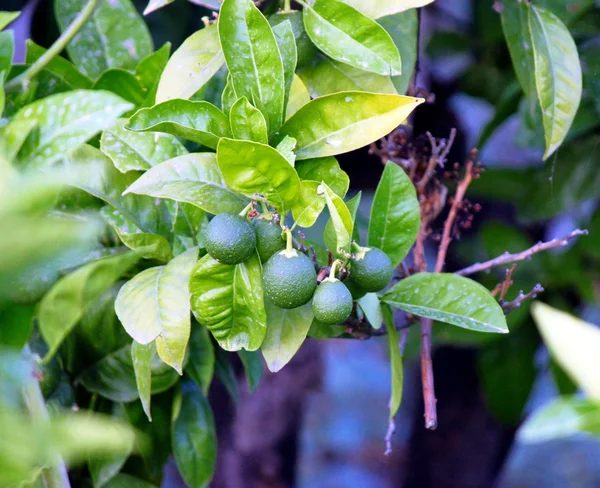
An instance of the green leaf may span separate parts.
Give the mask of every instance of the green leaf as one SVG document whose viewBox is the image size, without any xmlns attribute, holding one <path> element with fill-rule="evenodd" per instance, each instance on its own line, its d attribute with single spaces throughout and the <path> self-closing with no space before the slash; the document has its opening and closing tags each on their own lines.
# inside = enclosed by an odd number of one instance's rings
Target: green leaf
<svg viewBox="0 0 600 488">
<path fill-rule="evenodd" d="M 315 98 L 343 91 L 360 91 L 389 94 L 397 94 L 392 78 L 359 69 L 349 65 L 334 60 L 326 56 L 319 54 L 313 58 L 312 63 L 306 65 L 299 69 L 298 73 L 302 80 L 306 84 L 311 96 Z"/>
<path fill-rule="evenodd" d="M 381 75 L 400 75 L 402 70 L 400 55 L 389 34 L 376 22 L 362 14 L 352 7 L 339 0 L 316 0 L 312 6 L 304 5 L 303 14 L 304 25 L 307 33 L 315 45 L 329 57 L 352 66 Z"/>
<path fill-rule="evenodd" d="M 263 375 L 263 363 L 261 355 L 258 351 L 251 351 L 239 350 L 238 354 L 243 365 L 249 392 L 253 393 L 256 389 Z"/>
<path fill-rule="evenodd" d="M 382 310 L 388 338 L 390 356 L 391 378 L 390 418 L 393 419 L 401 405 L 403 390 L 403 359 L 400 350 L 398 333 L 395 327 L 393 310 L 387 306 L 383 306 Z"/>
<path fill-rule="evenodd" d="M 49 349 L 45 359 L 49 359 L 53 356 L 64 339 L 68 335 L 83 316 L 86 310 L 121 276 L 135 265 L 139 259 L 135 254 L 129 252 L 92 262 L 67 275 L 57 282 L 43 298 L 39 305 L 38 320 L 40 330 Z"/>
<path fill-rule="evenodd" d="M 141 344 L 147 344 L 155 340 L 158 356 L 182 375 L 182 367 L 190 332 L 190 309 L 188 284 L 190 275 L 197 261 L 198 250 L 194 248 L 176 257 L 166 265 L 147 269 L 138 274 L 122 287 L 115 303 L 115 310 L 123 326 L 135 341 Z"/>
<path fill-rule="evenodd" d="M 235 139 L 245 140 L 257 142 L 264 144 L 268 144 L 267 124 L 263 115 L 259 110 L 252 106 L 246 97 L 242 97 L 235 102 L 231 108 L 229 117 L 232 134 Z"/>
<path fill-rule="evenodd" d="M 287 120 L 291 117 L 303 106 L 310 102 L 311 98 L 307 88 L 299 76 L 295 74 L 291 85 L 289 99 L 286 112 L 285 120 Z"/>
<path fill-rule="evenodd" d="M 94 79 L 110 68 L 121 68 L 133 70 L 139 61 L 153 51 L 152 41 L 148 29 L 130 0 L 114 0 L 100 2 L 91 17 L 83 26 L 67 47 L 67 51 L 71 60 L 88 76 Z M 88 0 L 60 0 L 55 3 L 55 15 L 61 31 L 65 30 L 81 12 Z"/>
<path fill-rule="evenodd" d="M 215 350 L 215 374 L 219 381 L 225 388 L 230 396 L 233 403 L 237 406 L 239 399 L 239 389 L 237 379 L 229 358 L 233 356 L 218 346 Z"/>
<path fill-rule="evenodd" d="M 169 202 L 173 218 L 173 236 L 174 240 L 173 245 L 175 255 L 179 255 L 187 250 L 198 246 L 203 247 L 201 228 L 209 223 L 205 211 L 193 205 L 182 202 Z"/>
<path fill-rule="evenodd" d="M 146 99 L 143 104 L 144 107 L 151 106 L 155 104 L 156 97 L 161 75 L 165 69 L 168 62 L 171 48 L 171 44 L 167 42 L 158 50 L 142 59 L 137 66 L 135 71 L 135 75 L 141 85 L 147 92 Z"/>
<path fill-rule="evenodd" d="M 146 97 L 146 92 L 136 77 L 130 72 L 120 68 L 112 68 L 102 73 L 92 87 L 93 90 L 102 90 L 114 93 L 123 99 L 129 102 L 135 107 L 142 106 Z"/>
<path fill-rule="evenodd" d="M 145 16 L 149 14 L 174 2 L 174 0 L 149 0 L 149 1 L 146 7 L 143 12 L 144 17 Z"/>
<path fill-rule="evenodd" d="M 113 229 L 117 234 L 122 243 L 130 249 L 134 251 L 141 257 L 145 259 L 157 259 L 164 262 L 168 262 L 173 256 L 169 242 L 165 237 L 156 234 L 143 232 L 134 222 L 110 206 L 102 207 L 100 214 L 103 218 Z"/>
<path fill-rule="evenodd" d="M 376 94 L 360 92 L 343 92 L 318 98 L 305 105 L 282 126 L 273 142 L 276 146 L 286 135 L 297 139 L 296 159 L 301 160 L 336 155 L 357 149 L 376 141 L 392 131 L 408 117 L 415 107 L 422 103 L 423 99 L 394 95 Z"/>
<path fill-rule="evenodd" d="M 221 7 L 218 26 L 221 43 L 237 96 L 246 98 L 264 114 L 270 134 L 278 129 L 283 122 L 285 93 L 285 81 L 284 68 L 279 49 L 273 32 L 268 22 L 251 0 L 225 0 Z"/>
<path fill-rule="evenodd" d="M 357 301 L 360 308 L 371 325 L 375 329 L 380 329 L 384 321 L 382 309 L 379 299 L 376 293 L 367 293 Z"/>
<path fill-rule="evenodd" d="M 28 105 L 22 109 L 12 118 L 11 123 L 24 123 L 32 120 L 36 122 L 36 126 L 33 132 L 24 143 L 17 157 L 17 164 L 39 165 L 49 164 L 71 153 L 92 136 L 109 126 L 123 113 L 132 108 L 132 106 L 113 94 L 102 91 L 77 90 L 48 97 Z"/>
<path fill-rule="evenodd" d="M 196 383 L 201 389 L 204 395 L 207 396 L 213 377 L 215 366 L 215 352 L 209 336 L 207 328 L 195 322 L 192 327 L 189 345 L 189 359 L 185 371 Z"/>
<path fill-rule="evenodd" d="M 402 280 L 383 295 L 382 301 L 415 315 L 436 320 L 468 329 L 481 332 L 508 333 L 505 316 L 503 310 L 487 289 L 475 281 L 464 277 L 446 273 L 418 273 Z"/>
<path fill-rule="evenodd" d="M 20 13 L 20 11 L 15 11 L 11 12 L 7 11 L 0 11 L 0 30 L 2 30 L 17 18 L 19 17 Z"/>
<path fill-rule="evenodd" d="M 76 66 L 66 59 L 60 56 L 53 57 L 45 68 L 61 78 L 74 89 L 89 89 L 92 85 L 92 81 L 78 70 Z M 38 45 L 30 39 L 26 40 L 26 56 L 25 63 L 32 64 L 48 51 L 46 49 Z"/>
<path fill-rule="evenodd" d="M 222 264 L 207 255 L 199 261 L 190 279 L 190 285 L 192 310 L 198 322 L 208 328 L 222 348 L 229 351 L 236 351 L 242 349 L 253 351 L 260 348 L 266 333 L 266 318 L 260 261 L 256 253 L 245 262 L 234 266 Z"/>
<path fill-rule="evenodd" d="M 126 119 L 119 119 L 115 124 L 103 132 L 100 143 L 101 150 L 112 160 L 116 168 L 123 172 L 135 170 L 147 170 L 169 159 L 186 154 L 187 150 L 176 137 L 167 134 L 135 132 L 125 129 Z"/>
<path fill-rule="evenodd" d="M 573 397 L 564 397 L 557 399 L 534 413 L 518 431 L 518 439 L 525 443 L 538 443 L 567 437 L 581 433 L 589 434 L 600 439 L 600 407 L 597 403 L 584 399 Z"/>
<path fill-rule="evenodd" d="M 224 138 L 219 143 L 217 150 L 217 161 L 225 182 L 234 191 L 251 198 L 257 193 L 264 195 L 269 203 L 279 210 L 282 215 L 289 209 L 296 205 L 301 193 L 300 180 L 295 170 L 283 156 L 275 149 L 266 145 L 253 142 L 228 139 Z"/>
<path fill-rule="evenodd" d="M 219 39 L 217 25 L 213 24 L 196 32 L 186 39 L 183 43 L 173 54 L 166 66 L 160 78 L 156 95 L 156 102 L 161 103 L 175 98 L 189 99 L 208 82 L 223 65 L 225 60 Z"/>
<path fill-rule="evenodd" d="M 131 476 L 127 474 L 119 474 L 112 479 L 106 484 L 105 483 L 104 488 L 157 488 L 156 486 L 141 479 Z"/>
<path fill-rule="evenodd" d="M 2 326 L 0 329 L 0 345 L 16 349 L 21 350 L 29 340 L 33 327 L 34 315 L 35 311 L 33 305 L 19 305 L 9 303 L 0 307 L 0 312 L 2 316 Z"/>
<path fill-rule="evenodd" d="M 318 51 L 305 31 L 302 12 L 297 10 L 293 10 L 289 11 L 280 11 L 268 17 L 270 25 L 274 27 L 287 21 L 291 23 L 292 30 L 294 34 L 297 50 L 298 66 L 302 66 L 310 62 L 317 53 Z"/>
<path fill-rule="evenodd" d="M 0 32 L 0 116 L 3 114 L 5 106 L 4 82 L 11 70 L 14 53 L 14 34 L 11 30 L 6 32 Z"/>
<path fill-rule="evenodd" d="M 346 250 L 349 249 L 352 238 L 353 224 L 353 219 L 351 213 L 343 199 L 336 195 L 327 184 L 322 182 L 317 192 L 324 197 L 330 214 L 330 220 L 334 231 L 334 235 L 330 235 L 326 230 L 325 235 L 325 242 L 327 246 L 332 252 L 337 253 L 342 249 Z"/>
<path fill-rule="evenodd" d="M 78 173 L 69 183 L 106 202 L 146 233 L 169 236 L 172 228 L 171 218 L 165 202 L 143 195 L 123 195 L 128 186 L 139 177 L 135 172 L 122 173 L 117 170 L 108 157 L 99 150 L 88 145 L 84 145 L 67 159 L 66 168 L 77 168 L 77 165 L 86 165 L 86 174 Z"/>
<path fill-rule="evenodd" d="M 530 5 L 529 10 L 529 20 L 535 65 L 535 80 L 542 113 L 546 145 L 544 159 L 548 158 L 562 143 L 570 128 L 580 103 L 582 92 L 582 74 L 576 45 L 567 28 L 557 16 L 547 10 Z"/>
<path fill-rule="evenodd" d="M 292 210 L 294 220 L 297 225 L 304 228 L 308 228 L 314 225 L 326 206 L 326 200 L 319 193 L 319 189 L 321 184 L 319 181 L 301 180 L 301 198 Z"/>
<path fill-rule="evenodd" d="M 234 88 L 232 78 L 230 73 L 227 77 L 227 82 L 225 86 L 221 97 L 221 101 L 222 109 L 225 114 L 229 114 L 232 106 L 239 98 Z"/>
<path fill-rule="evenodd" d="M 346 172 L 342 170 L 337 160 L 333 157 L 326 157 L 301 161 L 296 164 L 296 169 L 300 178 L 306 180 L 322 181 L 326 183 L 335 194 L 343 198 L 346 194 L 349 188 L 350 181 Z"/>
<path fill-rule="evenodd" d="M 171 441 L 173 448 L 173 454 L 178 470 L 188 486 L 196 488 L 202 488 L 208 486 L 212 478 L 215 468 L 217 452 L 217 446 L 216 429 L 210 404 L 197 386 L 192 382 L 185 382 L 182 386 L 181 394 L 175 397 L 173 409 L 173 420 L 171 430 Z"/>
<path fill-rule="evenodd" d="M 311 326 L 313 319 L 313 313 L 310 303 L 298 308 L 287 310 L 277 307 L 268 300 L 266 300 L 267 322 L 267 333 L 263 343 L 261 349 L 269 370 L 274 373 L 279 371 L 290 361 L 300 348 L 304 341 Z"/>
<path fill-rule="evenodd" d="M 379 23 L 390 35 L 400 53 L 402 61 L 402 74 L 399 76 L 393 76 L 392 80 L 398 93 L 402 95 L 406 93 L 412 79 L 417 57 L 418 18 L 416 9 L 412 9 L 407 11 L 399 13 L 379 19 Z"/>
<path fill-rule="evenodd" d="M 84 386 L 89 392 L 98 394 L 115 402 L 131 402 L 139 398 L 131 352 L 131 346 L 129 344 L 106 356 L 87 369 L 75 380 Z M 152 365 L 152 394 L 163 392 L 172 387 L 179 379 L 177 372 L 167 366 L 159 359 L 155 358 Z"/>
<path fill-rule="evenodd" d="M 421 221 L 420 214 L 420 208 L 414 185 L 403 169 L 395 163 L 389 161 L 385 166 L 384 172 L 378 185 L 372 205 L 368 236 L 368 245 L 379 248 L 389 256 L 394 267 L 398 266 L 407 255 L 415 241 L 418 233 Z"/>
<path fill-rule="evenodd" d="M 351 199 L 346 203 L 352 220 L 352 227 L 351 238 L 358 242 L 360 241 L 358 233 L 358 226 L 355 225 L 356 217 L 362 194 L 360 191 Z M 335 249 L 336 239 L 335 230 L 332 219 L 330 218 L 325 227 L 324 234 L 324 243 L 331 249 Z M 351 251 L 348 247 L 346 251 Z"/>
<path fill-rule="evenodd" d="M 286 114 L 291 88 L 295 74 L 298 58 L 297 49 L 292 25 L 290 21 L 285 21 L 273 27 L 273 31 L 281 55 L 284 71 L 285 88 L 284 109 L 283 113 Z"/>
<path fill-rule="evenodd" d="M 406 11 L 406 10 L 420 8 L 433 2 L 433 0 L 344 0 L 344 2 L 350 5 L 365 15 L 374 19 Z"/>
<path fill-rule="evenodd" d="M 553 356 L 569 375 L 585 392 L 588 397 L 596 402 L 600 401 L 600 379 L 596 373 L 599 360 L 597 352 L 600 345 L 600 329 L 594 325 L 585 322 L 571 315 L 553 308 L 541 302 L 535 302 L 532 306 L 532 315 L 545 342 Z"/>
<path fill-rule="evenodd" d="M 286 137 L 277 145 L 276 149 L 293 167 L 295 164 L 295 157 L 294 150 L 296 146 L 296 140 L 290 137 Z"/>
<path fill-rule="evenodd" d="M 156 346 L 154 342 L 147 344 L 143 344 L 133 341 L 131 345 L 131 355 L 138 393 L 144 411 L 150 422 L 152 421 L 151 413 L 152 373 L 152 365 L 156 352 Z"/>
<path fill-rule="evenodd" d="M 228 117 L 213 105 L 205 101 L 196 102 L 185 100 L 175 99 L 158 104 L 151 108 L 144 108 L 135 113 L 131 118 L 127 129 L 137 131 L 165 132 L 215 149 L 220 138 L 231 136 Z"/>
<path fill-rule="evenodd" d="M 147 195 L 158 198 L 165 198 L 188 203 L 196 206 L 212 214 L 216 214 L 228 212 L 240 212 L 246 204 L 244 200 L 229 189 L 223 181 L 214 153 L 195 153 L 178 157 L 160 164 L 148 171 L 127 188 L 125 194 L 134 194 Z"/>
</svg>

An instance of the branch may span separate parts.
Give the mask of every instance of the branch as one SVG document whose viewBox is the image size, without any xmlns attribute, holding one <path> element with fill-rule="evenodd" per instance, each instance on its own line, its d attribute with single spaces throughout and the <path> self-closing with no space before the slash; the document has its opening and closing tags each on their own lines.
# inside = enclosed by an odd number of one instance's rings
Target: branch
<svg viewBox="0 0 600 488">
<path fill-rule="evenodd" d="M 429 158 L 427 167 L 423 176 L 417 186 L 417 191 L 421 194 L 431 177 L 435 175 L 435 169 L 438 165 L 443 166 L 450 151 L 454 143 L 456 135 L 456 129 L 452 127 L 448 141 L 442 139 L 439 144 L 437 143 L 435 138 L 428 131 L 426 135 L 429 139 L 431 150 L 431 154 Z"/>
<path fill-rule="evenodd" d="M 538 294 L 545 291 L 543 287 L 538 282 L 534 287 L 529 293 L 525 294 L 524 295 L 523 290 L 520 290 L 519 294 L 514 300 L 510 302 L 506 302 L 502 303 L 502 307 L 506 315 L 513 311 L 515 309 L 521 306 L 522 303 L 527 300 L 536 298 Z"/>
<path fill-rule="evenodd" d="M 483 271 L 487 271 L 492 268 L 506 264 L 522 261 L 531 258 L 534 254 L 551 249 L 563 247 L 567 245 L 572 238 L 583 235 L 589 235 L 587 230 L 576 229 L 566 236 L 561 239 L 556 239 L 546 242 L 540 242 L 528 249 L 519 253 L 511 254 L 506 252 L 500 256 L 482 263 L 477 263 L 456 272 L 457 275 L 466 276 L 474 274 Z"/>
<path fill-rule="evenodd" d="M 20 75 L 16 77 L 6 84 L 6 90 L 8 91 L 16 89 L 20 87 L 26 87 L 33 77 L 43 70 L 50 61 L 56 56 L 60 54 L 79 31 L 94 11 L 100 0 L 89 0 L 86 6 L 48 50 L 39 58 L 25 71 Z"/>
<path fill-rule="evenodd" d="M 444 267 L 447 251 L 452 238 L 452 231 L 457 214 L 461 206 L 468 188 L 473 179 L 473 161 L 468 161 L 466 164 L 466 170 L 465 175 L 458 185 L 457 191 L 453 201 L 447 218 L 445 222 L 441 242 L 439 247 L 435 269 L 435 273 L 441 273 Z"/>
</svg>

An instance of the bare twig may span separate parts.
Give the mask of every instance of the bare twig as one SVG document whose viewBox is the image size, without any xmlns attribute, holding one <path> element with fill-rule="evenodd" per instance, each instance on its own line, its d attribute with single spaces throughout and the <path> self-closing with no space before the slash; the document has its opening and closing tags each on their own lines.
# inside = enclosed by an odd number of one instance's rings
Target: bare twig
<svg viewBox="0 0 600 488">
<path fill-rule="evenodd" d="M 438 143 L 429 131 L 426 134 L 430 142 L 431 152 L 425 172 L 422 178 L 417 185 L 417 191 L 421 193 L 429 181 L 431 177 L 435 175 L 435 170 L 437 166 L 443 166 L 450 151 L 454 143 L 456 135 L 456 129 L 452 128 L 448 140 L 442 140 Z"/>
<path fill-rule="evenodd" d="M 456 272 L 457 275 L 466 276 L 483 271 L 487 271 L 495 267 L 510 263 L 519 262 L 530 258 L 535 254 L 547 250 L 566 246 L 572 238 L 583 235 L 589 235 L 587 230 L 576 229 L 566 236 L 561 239 L 556 239 L 546 242 L 539 242 L 527 250 L 513 254 L 506 252 L 500 256 L 482 263 L 477 263 Z"/>
<path fill-rule="evenodd" d="M 392 452 L 392 437 L 396 429 L 395 418 L 393 417 L 389 419 L 388 428 L 384 440 L 385 438 L 386 449 L 384 453 L 384 455 L 389 456 Z"/>
<path fill-rule="evenodd" d="M 503 281 L 497 285 L 491 293 L 494 298 L 499 294 L 499 301 L 503 302 L 506 295 L 509 289 L 513 284 L 512 275 L 516 269 L 517 265 L 513 264 L 510 269 L 507 269 L 505 273 L 505 277 Z"/>
<path fill-rule="evenodd" d="M 518 295 L 515 299 L 509 302 L 503 302 L 502 304 L 505 314 L 509 314 L 511 312 L 515 309 L 521 306 L 522 303 L 527 300 L 536 298 L 538 294 L 542 293 L 545 291 L 543 287 L 538 282 L 530 292 L 526 294 L 521 289 Z"/>
<path fill-rule="evenodd" d="M 473 179 L 473 161 L 468 161 L 466 165 L 466 170 L 464 178 L 460 181 L 447 218 L 444 225 L 443 233 L 438 252 L 435 270 L 436 273 L 441 273 L 443 270 L 448 248 L 452 238 L 452 230 L 459 210 L 461 206 L 468 188 Z"/>
</svg>

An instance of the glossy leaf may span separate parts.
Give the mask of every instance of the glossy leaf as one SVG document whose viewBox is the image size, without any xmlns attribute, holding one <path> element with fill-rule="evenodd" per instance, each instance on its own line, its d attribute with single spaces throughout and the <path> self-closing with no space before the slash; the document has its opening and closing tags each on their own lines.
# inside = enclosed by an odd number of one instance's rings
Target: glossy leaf
<svg viewBox="0 0 600 488">
<path fill-rule="evenodd" d="M 175 137 L 167 134 L 135 132 L 125 129 L 127 119 L 119 119 L 115 124 L 103 132 L 100 144 L 101 149 L 113 162 L 115 166 L 122 172 L 137 170 L 147 170 L 167 160 L 188 153 L 181 142 Z"/>
<path fill-rule="evenodd" d="M 401 404 L 403 391 L 403 359 L 400 350 L 398 333 L 395 327 L 393 312 L 387 305 L 382 308 L 388 339 L 390 357 L 391 377 L 390 420 L 396 415 Z"/>
<path fill-rule="evenodd" d="M 376 293 L 368 293 L 356 301 L 360 308 L 371 325 L 375 329 L 380 329 L 383 323 L 383 314 L 381 305 L 378 297 Z"/>
<path fill-rule="evenodd" d="M 574 381 L 583 389 L 589 398 L 595 401 L 600 401 L 600 378 L 595 373 L 599 359 L 597 351 L 600 346 L 600 329 L 594 325 L 585 322 L 571 315 L 551 307 L 541 302 L 537 302 L 532 305 L 532 313 L 539 330 L 552 355 Z"/>
<path fill-rule="evenodd" d="M 185 382 L 182 386 L 181 394 L 176 397 L 173 408 L 173 419 L 171 431 L 171 441 L 173 448 L 173 454 L 178 470 L 188 486 L 196 488 L 206 487 L 211 480 L 215 469 L 217 449 L 216 429 L 210 404 L 198 387 L 192 382 Z"/>
<path fill-rule="evenodd" d="M 414 72 L 417 56 L 418 18 L 416 9 L 407 10 L 407 11 L 384 17 L 378 20 L 378 23 L 389 33 L 398 49 L 402 60 L 402 74 L 398 76 L 393 76 L 392 79 L 394 86 L 399 94 L 405 94 L 409 87 Z"/>
<path fill-rule="evenodd" d="M 227 352 L 218 346 L 215 350 L 215 375 L 219 381 L 226 389 L 234 405 L 237 405 L 239 401 L 239 389 L 236 374 L 231 364 L 230 358 L 232 354 Z"/>
<path fill-rule="evenodd" d="M 245 207 L 245 201 L 229 189 L 225 184 L 216 161 L 216 156 L 212 153 L 197 153 L 185 155 L 165 162 L 148 171 L 127 188 L 125 194 L 133 194 L 148 195 L 153 197 L 170 199 L 191 204 L 201 208 L 209 213 L 216 214 L 227 212 L 239 212 Z"/>
<path fill-rule="evenodd" d="M 421 8 L 433 2 L 433 0 L 344 0 L 344 2 L 350 5 L 367 16 L 375 19 L 381 17 L 387 16 L 411 9 Z"/>
<path fill-rule="evenodd" d="M 263 361 L 261 355 L 258 351 L 253 351 L 239 350 L 238 355 L 243 365 L 249 393 L 253 393 L 258 386 L 263 375 L 264 370 Z"/>
<path fill-rule="evenodd" d="M 297 139 L 296 155 L 299 160 L 336 155 L 358 149 L 379 139 L 393 130 L 407 118 L 417 105 L 423 103 L 423 99 L 394 95 L 385 95 L 360 92 L 343 92 L 318 98 L 305 105 L 282 126 L 273 142 L 277 145 L 286 135 Z"/>
<path fill-rule="evenodd" d="M 388 162 L 385 166 L 384 172 L 378 185 L 372 205 L 371 218 L 369 222 L 368 245 L 379 248 L 385 252 L 390 258 L 394 267 L 398 266 L 406 256 L 415 242 L 421 222 L 419 203 L 413 183 L 400 166 L 392 162 Z"/>
<path fill-rule="evenodd" d="M 304 5 L 303 14 L 304 25 L 307 33 L 316 46 L 328 56 L 336 60 L 367 71 L 382 75 L 400 75 L 402 70 L 400 55 L 389 34 L 376 22 L 340 0 L 315 0 L 312 6 Z"/>
<path fill-rule="evenodd" d="M 296 140 L 290 137 L 286 137 L 276 146 L 276 150 L 289 162 L 291 166 L 295 166 L 295 155 L 294 151 L 296 146 Z"/>
<path fill-rule="evenodd" d="M 289 20 L 294 34 L 297 49 L 298 61 L 298 67 L 309 63 L 318 51 L 305 31 L 302 12 L 298 10 L 287 11 L 281 10 L 280 11 L 268 17 L 269 23 L 274 27 Z"/>
<path fill-rule="evenodd" d="M 343 249 L 348 251 L 352 239 L 353 223 L 352 215 L 343 199 L 336 195 L 327 184 L 321 183 L 318 193 L 324 197 L 329 211 L 331 224 L 333 227 L 335 239 L 329 237 L 327 231 L 325 234 L 325 242 L 327 246 L 332 252 L 336 253 Z"/>
<path fill-rule="evenodd" d="M 244 96 L 256 106 L 265 116 L 270 133 L 276 130 L 282 124 L 284 113 L 285 85 L 284 67 L 276 40 L 269 23 L 251 0 L 225 0 L 221 7 L 218 26 L 221 43 L 237 96 Z"/>
<path fill-rule="evenodd" d="M 49 164 L 71 153 L 92 136 L 109 126 L 123 113 L 132 108 L 132 106 L 113 94 L 101 91 L 96 92 L 84 90 L 79 90 L 48 97 L 28 105 L 19 111 L 11 120 L 11 124 L 26 122 L 34 120 L 37 125 L 35 132 L 35 137 L 29 137 L 22 146 L 17 158 L 17 164 L 38 165 Z"/>
<path fill-rule="evenodd" d="M 273 27 L 273 31 L 281 55 L 284 71 L 285 88 L 284 95 L 284 114 L 287 114 L 287 107 L 290 95 L 291 86 L 294 79 L 298 58 L 297 48 L 291 22 L 285 21 Z"/>
<path fill-rule="evenodd" d="M 92 83 L 90 79 L 79 71 L 76 66 L 66 59 L 60 56 L 56 56 L 46 65 L 46 69 L 60 77 L 69 85 L 74 89 L 87 89 L 91 87 Z M 30 38 L 26 42 L 26 56 L 25 63 L 31 64 L 38 60 L 47 50 L 33 42 Z"/>
<path fill-rule="evenodd" d="M 136 107 L 142 106 L 146 96 L 146 92 L 136 77 L 130 72 L 120 68 L 112 68 L 102 73 L 102 74 L 92 86 L 92 90 L 102 90 L 114 93 L 123 99 L 129 102 Z M 129 112 L 126 116 L 132 115 Z"/>
<path fill-rule="evenodd" d="M 229 114 L 232 106 L 239 98 L 235 90 L 232 79 L 231 74 L 228 74 L 227 81 L 222 93 L 221 100 L 222 109 L 225 114 Z"/>
<path fill-rule="evenodd" d="M 257 193 L 264 195 L 269 203 L 279 210 L 282 214 L 296 204 L 301 192 L 300 181 L 296 171 L 282 155 L 275 149 L 266 145 L 253 142 L 228 139 L 223 138 L 220 142 L 217 151 L 217 161 L 224 180 L 231 189 L 248 197 L 252 197 Z"/>
<path fill-rule="evenodd" d="M 319 181 L 301 180 L 301 198 L 292 210 L 294 220 L 297 225 L 304 228 L 308 228 L 314 225 L 326 206 L 326 199 L 318 192 L 321 184 Z"/>
<path fill-rule="evenodd" d="M 190 333 L 190 309 L 188 284 L 190 275 L 197 261 L 198 249 L 191 249 L 171 260 L 167 265 L 147 269 L 138 274 L 122 287 L 115 303 L 115 310 L 123 326 L 136 342 L 147 344 L 155 340 L 158 356 L 182 375 L 183 361 Z"/>
<path fill-rule="evenodd" d="M 313 98 L 319 97 L 343 91 L 360 91 L 389 94 L 396 94 L 397 92 L 391 77 L 368 72 L 334 60 L 326 56 L 319 54 L 313 58 L 312 62 L 299 69 L 298 73 Z"/>
<path fill-rule="evenodd" d="M 436 320 L 468 329 L 481 332 L 507 333 L 508 330 L 503 310 L 487 289 L 475 281 L 464 277 L 446 273 L 418 273 L 402 280 L 383 295 L 382 301 L 412 314 Z"/>
<path fill-rule="evenodd" d="M 171 48 L 171 44 L 167 42 L 158 50 L 142 59 L 136 67 L 135 74 L 136 77 L 146 92 L 146 98 L 142 107 L 152 106 L 155 104 L 156 96 L 161 76 L 166 67 L 168 61 Z"/>
<path fill-rule="evenodd" d="M 189 99 L 208 82 L 223 65 L 225 61 L 219 39 L 217 25 L 213 24 L 196 32 L 186 39 L 183 43 L 173 54 L 160 77 L 156 97 L 156 103 L 161 103 L 176 98 Z"/>
<path fill-rule="evenodd" d="M 245 140 L 257 142 L 264 144 L 268 144 L 267 124 L 263 115 L 259 110 L 252 106 L 246 97 L 242 97 L 235 102 L 231 108 L 229 117 L 232 134 L 235 139 Z"/>
<path fill-rule="evenodd" d="M 131 402 L 139 398 L 131 352 L 131 346 L 129 344 L 106 356 L 87 369 L 75 380 L 84 386 L 89 392 L 98 394 L 115 402 Z M 155 358 L 152 365 L 152 382 L 151 389 L 153 394 L 165 391 L 172 387 L 179 379 L 177 372 L 166 366 L 160 359 Z"/>
<path fill-rule="evenodd" d="M 230 136 L 229 120 L 218 108 L 207 102 L 197 102 L 175 99 L 154 106 L 154 107 L 141 109 L 131 117 L 127 129 L 137 131 L 165 132 L 215 149 L 220 138 Z"/>
<path fill-rule="evenodd" d="M 149 0 L 149 1 L 146 7 L 143 12 L 144 17 L 145 16 L 155 11 L 168 5 L 174 1 L 175 0 Z"/>
<path fill-rule="evenodd" d="M 67 47 L 67 51 L 71 60 L 90 78 L 96 78 L 109 68 L 115 68 L 134 69 L 139 60 L 152 53 L 153 47 L 149 31 L 130 0 L 101 1 L 92 15 Z M 61 31 L 64 31 L 84 8 L 87 0 L 61 0 L 54 3 L 55 15 Z"/>
<path fill-rule="evenodd" d="M 287 310 L 277 307 L 268 300 L 266 301 L 267 321 L 267 332 L 261 350 L 267 364 L 268 369 L 272 372 L 278 372 L 290 361 L 300 348 L 304 341 L 311 326 L 313 319 L 313 313 L 310 303 L 298 308 Z"/>
<path fill-rule="evenodd" d="M 536 411 L 525 423 L 518 432 L 518 439 L 525 443 L 537 443 L 560 439 L 582 433 L 590 434 L 600 439 L 600 407 L 596 402 L 574 397 L 564 397 L 556 399 L 549 404 Z"/>
<path fill-rule="evenodd" d="M 131 345 L 131 355 L 138 393 L 144 411 L 149 421 L 152 421 L 151 412 L 152 374 L 152 363 L 156 353 L 156 346 L 154 342 L 143 345 L 134 341 Z"/>
<path fill-rule="evenodd" d="M 299 76 L 295 74 L 290 88 L 289 101 L 288 101 L 285 119 L 286 120 L 293 116 L 300 108 L 310 102 L 311 98 L 307 88 Z"/>
<path fill-rule="evenodd" d="M 0 30 L 2 30 L 17 18 L 19 17 L 20 13 L 20 11 L 11 11 L 13 12 L 5 11 L 0 11 Z"/>
<path fill-rule="evenodd" d="M 229 351 L 244 349 L 252 351 L 257 350 L 261 345 L 265 336 L 267 319 L 265 310 L 261 268 L 258 256 L 254 255 L 243 263 L 233 266 L 223 264 L 206 255 L 198 263 L 190 279 L 190 286 L 192 310 L 198 322 L 208 328 L 222 348 Z"/>
<path fill-rule="evenodd" d="M 156 234 L 144 232 L 131 220 L 110 206 L 106 206 L 100 212 L 103 218 L 113 229 L 117 234 L 122 243 L 130 249 L 134 251 L 141 257 L 147 259 L 157 259 L 164 262 L 168 262 L 172 257 L 172 251 L 168 240 L 163 236 Z"/>
<path fill-rule="evenodd" d="M 51 358 L 66 337 L 80 320 L 87 309 L 124 273 L 137 263 L 139 257 L 132 253 L 129 252 L 98 260 L 83 266 L 59 280 L 42 299 L 40 303 L 37 316 L 40 330 L 49 349 L 46 358 Z"/>
<path fill-rule="evenodd" d="M 529 20 L 535 65 L 535 82 L 542 112 L 546 145 L 544 159 L 548 158 L 561 145 L 571 126 L 580 103 L 582 92 L 582 74 L 576 45 L 567 28 L 557 16 L 547 10 L 531 5 L 529 9 Z"/>
<path fill-rule="evenodd" d="M 209 336 L 207 328 L 195 322 L 192 327 L 189 345 L 189 359 L 184 371 L 192 378 L 201 389 L 206 397 L 213 378 L 215 364 L 215 352 Z"/>
<path fill-rule="evenodd" d="M 355 225 L 356 217 L 362 196 L 362 192 L 359 192 L 351 199 L 346 202 L 346 205 L 350 213 L 350 216 L 352 220 L 352 229 L 351 236 L 357 243 L 359 242 L 358 227 Z M 336 239 L 336 234 L 332 219 L 330 218 L 326 224 L 323 235 L 326 246 L 330 249 L 335 249 Z M 345 250 L 350 252 L 350 247 Z"/>
</svg>

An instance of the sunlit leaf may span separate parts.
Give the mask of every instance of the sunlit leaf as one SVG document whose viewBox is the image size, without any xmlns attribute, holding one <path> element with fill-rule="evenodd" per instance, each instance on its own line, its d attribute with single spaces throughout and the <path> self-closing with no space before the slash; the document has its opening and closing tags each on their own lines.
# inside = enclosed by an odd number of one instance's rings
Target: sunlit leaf
<svg viewBox="0 0 600 488">
<path fill-rule="evenodd" d="M 235 102 L 231 108 L 229 116 L 231 129 L 234 138 L 237 139 L 258 142 L 264 144 L 268 144 L 267 124 L 263 115 L 259 110 L 252 106 L 246 97 L 242 97 Z"/>
<path fill-rule="evenodd" d="M 433 2 L 433 0 L 342 0 L 346 3 L 352 6 L 367 16 L 373 18 L 377 18 L 386 16 L 409 10 L 423 7 Z"/>
</svg>

